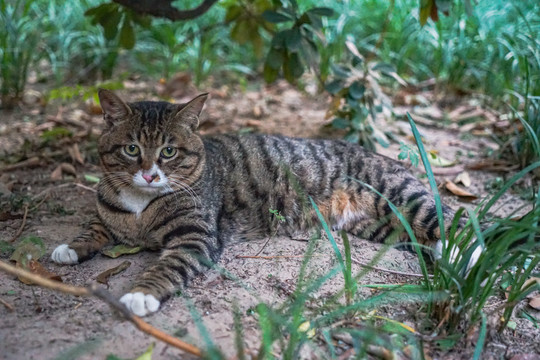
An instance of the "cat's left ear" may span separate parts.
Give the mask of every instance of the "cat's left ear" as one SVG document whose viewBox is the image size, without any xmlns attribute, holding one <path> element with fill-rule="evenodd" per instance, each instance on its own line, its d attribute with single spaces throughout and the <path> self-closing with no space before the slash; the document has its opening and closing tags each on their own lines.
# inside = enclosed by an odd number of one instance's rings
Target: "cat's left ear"
<svg viewBox="0 0 540 360">
<path fill-rule="evenodd" d="M 203 93 L 190 101 L 186 104 L 179 110 L 175 116 L 175 118 L 179 119 L 182 123 L 186 124 L 194 131 L 198 128 L 199 122 L 199 116 L 208 97 L 208 93 Z"/>
</svg>

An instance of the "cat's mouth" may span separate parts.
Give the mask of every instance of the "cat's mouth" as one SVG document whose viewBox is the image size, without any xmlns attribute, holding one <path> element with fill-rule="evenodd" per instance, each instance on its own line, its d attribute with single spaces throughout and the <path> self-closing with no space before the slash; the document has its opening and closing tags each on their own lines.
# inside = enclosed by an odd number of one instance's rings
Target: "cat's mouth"
<svg viewBox="0 0 540 360">
<path fill-rule="evenodd" d="M 167 188 L 168 180 L 161 170 L 155 166 L 149 171 L 140 170 L 135 174 L 134 174 L 132 182 L 135 188 L 141 191 L 146 192 L 152 193 L 161 192 Z"/>
</svg>

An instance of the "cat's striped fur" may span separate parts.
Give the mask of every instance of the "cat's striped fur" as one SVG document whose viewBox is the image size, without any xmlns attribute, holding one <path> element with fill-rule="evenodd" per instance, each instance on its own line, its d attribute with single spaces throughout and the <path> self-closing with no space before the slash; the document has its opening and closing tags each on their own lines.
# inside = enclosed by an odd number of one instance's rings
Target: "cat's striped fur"
<svg viewBox="0 0 540 360">
<path fill-rule="evenodd" d="M 203 95 L 182 106 L 162 102 L 141 102 L 126 104 L 110 91 L 101 90 L 99 94 L 107 126 L 98 142 L 104 175 L 99 185 L 97 203 L 98 215 L 86 231 L 67 246 L 63 245 L 53 253 L 53 260 L 62 263 L 74 263 L 88 258 L 111 241 L 161 250 L 159 260 L 149 266 L 135 283 L 132 292 L 121 299 L 136 313 L 142 315 L 157 310 L 160 301 L 187 284 L 189 279 L 212 262 L 216 262 L 231 238 L 253 238 L 265 236 L 275 231 L 288 233 L 307 228 L 317 219 L 307 199 L 312 198 L 328 221 L 336 228 L 342 228 L 376 241 L 383 241 L 402 227 L 386 201 L 354 179 L 371 185 L 401 209 L 411 224 L 418 239 L 433 247 L 440 236 L 433 197 L 418 180 L 397 162 L 344 141 L 298 139 L 279 136 L 257 135 L 222 135 L 203 137 L 197 135 L 198 117 L 207 96 Z M 285 222 L 275 221 L 269 209 L 277 210 L 285 218 Z M 450 225 L 454 212 L 445 207 L 446 229 Z"/>
</svg>

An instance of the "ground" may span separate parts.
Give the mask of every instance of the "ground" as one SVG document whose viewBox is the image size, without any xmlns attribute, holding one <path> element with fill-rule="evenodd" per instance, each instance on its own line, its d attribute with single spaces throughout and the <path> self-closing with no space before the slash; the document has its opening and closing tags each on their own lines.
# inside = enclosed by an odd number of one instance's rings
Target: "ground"
<svg viewBox="0 0 540 360">
<path fill-rule="evenodd" d="M 85 175 L 100 176 L 94 142 L 103 124 L 98 111 L 89 102 L 69 101 L 62 105 L 56 100 L 43 107 L 41 93 L 33 91 L 25 99 L 27 105 L 9 112 L 3 111 L 0 126 L 0 191 L 11 194 L 0 199 L 0 240 L 17 242 L 32 234 L 41 238 L 46 246 L 46 254 L 40 261 L 50 271 L 60 275 L 64 283 L 82 286 L 94 281 L 101 272 L 128 260 L 132 265 L 125 271 L 110 278 L 108 288 L 113 295 L 120 296 L 128 290 L 132 281 L 157 254 L 144 252 L 112 259 L 100 254 L 91 260 L 76 266 L 58 266 L 48 259 L 54 248 L 76 236 L 94 212 L 95 185 Z M 130 323 L 119 318 L 105 303 L 93 298 L 79 298 L 24 284 L 12 276 L 0 272 L 0 354 L 3 359 L 104 359 L 109 353 L 124 358 L 137 358 L 151 343 L 157 342 L 152 359 L 192 358 L 140 332 Z M 199 276 L 193 281 L 186 294 L 198 312 L 216 344 L 230 357 L 235 355 L 232 305 L 235 301 L 243 315 L 245 348 L 255 351 L 260 346 L 258 322 L 248 311 L 262 301 L 271 304 L 283 303 L 294 289 L 307 242 L 300 239 L 276 238 L 234 243 L 227 247 L 218 265 L 233 275 L 224 277 L 218 270 L 211 270 Z M 514 165 L 486 160 L 485 155 L 497 150 L 500 146 L 488 136 L 493 129 L 502 131 L 509 127 L 480 105 L 468 100 L 447 101 L 444 105 L 433 91 L 422 92 L 422 101 L 412 92 L 399 93 L 394 97 L 396 121 L 380 120 L 379 126 L 396 138 L 411 144 L 409 125 L 402 118 L 407 110 L 415 114 L 427 148 L 457 163 L 449 167 L 436 169 L 438 184 L 453 179 L 467 168 L 472 184 L 467 190 L 480 198 L 470 203 L 440 187 L 444 200 L 450 207 L 473 206 L 503 179 L 508 178 L 517 169 Z M 251 131 L 307 137 L 338 137 L 343 135 L 324 127 L 331 121 L 324 117 L 330 99 L 296 90 L 282 82 L 269 87 L 259 86 L 244 91 L 223 87 L 212 90 L 201 124 L 201 133 Z M 517 327 L 499 334 L 490 326 L 484 359 L 510 358 L 520 354 L 540 354 L 540 331 L 528 320 L 516 318 Z M 193 344 L 202 345 L 203 341 L 184 297 L 177 296 L 164 303 L 160 311 L 146 319 L 150 324 Z M 384 270 L 371 270 L 360 281 L 364 284 L 418 283 L 419 264 L 412 252 L 389 249 L 376 266 Z M 415 313 L 417 307 L 397 299 L 379 309 L 379 313 L 419 330 Z M 128 100 L 157 99 L 154 93 L 168 90 L 149 82 L 126 81 L 121 92 Z M 337 264 L 329 242 L 323 239 L 317 245 L 309 272 L 324 274 Z M 426 345 L 426 355 L 434 358 L 472 358 L 475 342 L 473 338 L 446 352 L 432 344 Z M 530 208 L 522 193 L 514 191 L 501 199 L 496 215 L 505 215 L 517 210 L 518 215 Z M 367 264 L 382 246 L 352 237 L 354 259 Z M 326 298 L 343 286 L 342 278 L 336 275 L 318 291 L 310 306 L 317 306 L 317 298 Z M 463 119 L 482 119 L 461 130 L 443 116 L 449 113 Z M 378 149 L 386 155 L 396 159 L 400 144 L 393 140 L 390 147 Z M 186 93 L 174 94 L 176 101 L 182 101 L 197 93 L 194 88 Z M 24 208 L 14 198 L 30 205 L 27 218 L 22 228 Z M 342 340 L 336 342 L 339 353 L 346 352 L 348 344 Z M 523 192 L 532 185 L 529 178 L 519 184 Z M 27 166 L 16 167 L 11 165 L 34 157 Z M 494 299 L 488 304 L 495 310 L 502 299 Z M 496 323 L 500 312 L 494 311 L 489 323 Z M 358 273 L 363 267 L 355 262 L 353 272 Z M 363 290 L 359 296 L 368 296 L 372 291 Z M 67 129 L 72 136 L 60 136 Z M 388 272 L 383 269 L 407 273 L 399 274 Z M 258 254 L 256 258 L 237 257 Z M 58 170 L 60 163 L 65 163 L 62 171 Z M 55 133 L 52 128 L 65 129 Z M 421 170 L 410 168 L 419 175 Z"/>
</svg>

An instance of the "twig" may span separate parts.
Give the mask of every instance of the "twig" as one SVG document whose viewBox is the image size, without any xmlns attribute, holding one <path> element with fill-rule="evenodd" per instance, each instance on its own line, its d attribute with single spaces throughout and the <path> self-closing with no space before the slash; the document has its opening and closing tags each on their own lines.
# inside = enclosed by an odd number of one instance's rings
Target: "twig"
<svg viewBox="0 0 540 360">
<path fill-rule="evenodd" d="M 36 210 L 49 198 L 50 194 L 50 192 L 47 192 L 43 198 L 31 209 L 29 210 L 32 211 L 32 212 Z"/>
<path fill-rule="evenodd" d="M 74 183 L 76 186 L 81 188 L 95 193 L 96 191 L 97 193 L 97 190 L 93 188 L 87 186 L 79 183 Z"/>
<path fill-rule="evenodd" d="M 379 271 L 400 275 L 418 277 L 423 277 L 424 275 L 416 273 L 412 273 L 404 272 L 393 270 L 388 269 L 370 265 L 367 264 L 359 261 L 353 258 L 350 258 L 352 262 L 363 267 L 368 268 Z M 430 274 L 427 276 L 432 277 L 434 276 Z"/>
<path fill-rule="evenodd" d="M 268 238 L 263 245 L 255 255 L 255 256 L 259 256 L 264 249 L 267 245 L 269 242 L 271 238 L 272 237 L 268 237 Z"/>
<path fill-rule="evenodd" d="M 14 306 L 4 300 L 0 298 L 0 303 L 2 303 L 9 311 L 13 312 L 14 310 Z"/>
<path fill-rule="evenodd" d="M 70 183 L 66 183 L 55 186 L 54 189 L 57 189 L 67 187 L 74 185 L 76 186 L 92 192 L 97 192 L 97 190 L 95 189 L 82 184 L 73 182 L 68 182 Z M 54 188 L 47 188 L 33 197 L 32 200 L 34 201 L 42 197 L 43 196 L 48 197 L 53 189 Z M 41 201 L 39 204 L 35 206 L 32 210 L 34 210 L 39 205 L 41 205 Z"/>
<path fill-rule="evenodd" d="M 21 225 L 18 230 L 9 242 L 12 243 L 20 236 L 26 224 L 27 217 L 28 213 L 28 204 L 25 205 L 25 210 L 22 221 Z"/>
<path fill-rule="evenodd" d="M 3 261 L 0 261 L 0 270 L 5 272 L 30 281 L 33 283 L 46 288 L 64 293 L 77 296 L 90 296 L 91 294 L 87 288 L 74 286 L 65 284 L 60 282 L 48 279 L 38 275 L 32 273 L 21 268 L 18 268 Z"/>
<path fill-rule="evenodd" d="M 236 258 L 244 258 L 263 259 L 267 259 L 286 258 L 301 258 L 305 255 L 293 255 L 273 256 L 267 256 L 247 255 L 237 255 Z"/>
<path fill-rule="evenodd" d="M 94 296 L 99 298 L 118 311 L 123 317 L 131 322 L 140 330 L 174 347 L 194 355 L 201 357 L 203 352 L 196 347 L 190 344 L 184 342 L 163 332 L 147 323 L 139 317 L 134 315 L 121 303 L 115 298 L 105 289 L 97 286 L 97 284 L 93 284 L 87 287 L 81 287 L 64 284 L 57 281 L 50 280 L 4 262 L 0 260 L 0 270 L 13 275 L 29 280 L 36 285 L 67 294 L 78 296 Z"/>
<path fill-rule="evenodd" d="M 33 157 L 15 164 L 9 165 L 6 166 L 0 169 L 1 174 L 2 173 L 15 170 L 26 167 L 32 167 L 36 166 L 40 164 L 40 160 L 39 157 L 35 156 L 36 157 Z"/>
</svg>

